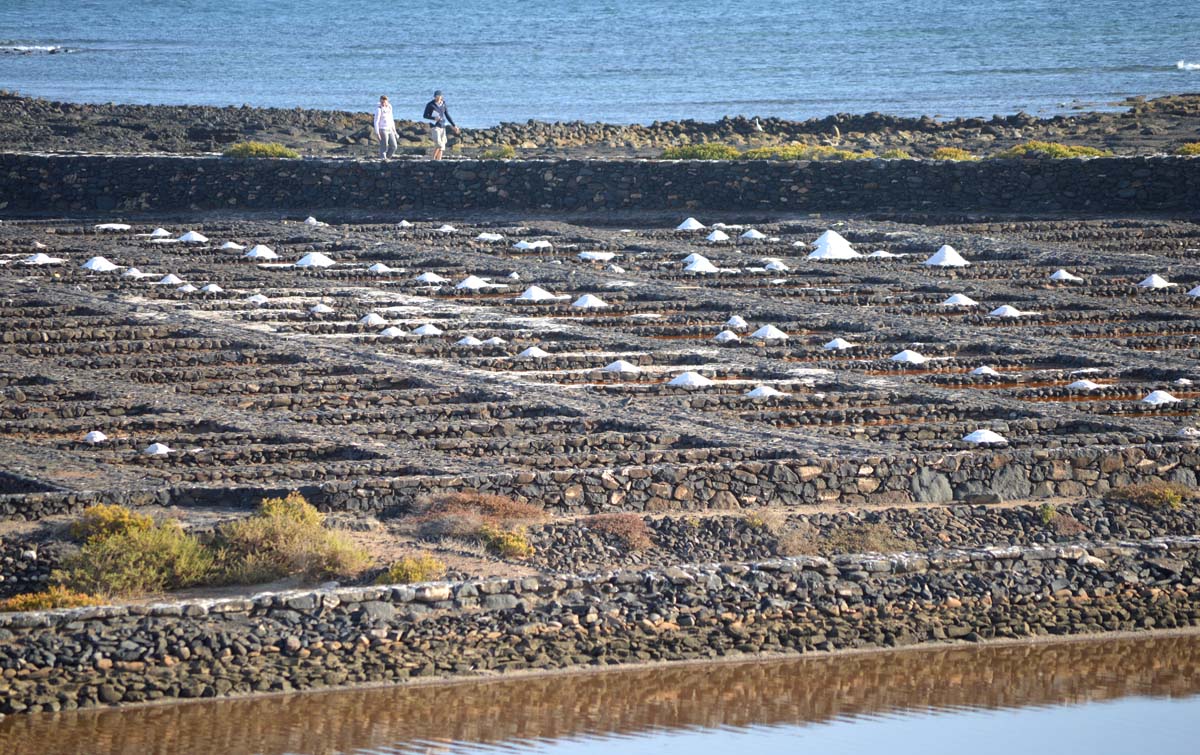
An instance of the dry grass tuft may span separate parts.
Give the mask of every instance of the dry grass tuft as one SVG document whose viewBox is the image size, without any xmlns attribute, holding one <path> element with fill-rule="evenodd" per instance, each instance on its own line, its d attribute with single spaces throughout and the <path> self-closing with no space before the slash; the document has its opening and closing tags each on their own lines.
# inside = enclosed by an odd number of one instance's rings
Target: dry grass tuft
<svg viewBox="0 0 1200 755">
<path fill-rule="evenodd" d="M 612 535 L 618 538 L 629 552 L 643 550 L 652 546 L 653 542 L 651 530 L 642 517 L 632 513 L 613 513 L 598 515 L 586 518 L 582 522 L 587 528 L 595 531 Z"/>
<path fill-rule="evenodd" d="M 1197 492 L 1181 484 L 1162 481 L 1152 481 L 1134 484 L 1112 489 L 1106 496 L 1107 500 L 1135 505 L 1150 509 L 1163 509 L 1178 510 L 1187 502 L 1195 500 Z"/>
</svg>

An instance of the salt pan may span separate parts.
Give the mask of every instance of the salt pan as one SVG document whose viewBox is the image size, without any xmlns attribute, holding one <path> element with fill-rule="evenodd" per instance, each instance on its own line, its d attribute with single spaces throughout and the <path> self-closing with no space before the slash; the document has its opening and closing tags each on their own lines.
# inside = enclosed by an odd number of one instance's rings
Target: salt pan
<svg viewBox="0 0 1200 755">
<path fill-rule="evenodd" d="M 978 302 L 963 294 L 953 294 L 945 300 L 941 302 L 941 306 L 974 306 L 978 305 Z"/>
<path fill-rule="evenodd" d="M 1159 405 L 1177 402 L 1181 400 L 1166 391 L 1160 390 L 1155 390 L 1142 399 L 1142 402 L 1153 405 Z"/>
<path fill-rule="evenodd" d="M 304 268 L 324 268 L 332 266 L 335 264 L 334 260 L 319 252 L 314 252 L 306 255 L 295 263 L 295 267 Z"/>
<path fill-rule="evenodd" d="M 693 217 L 689 217 L 676 227 L 676 231 L 693 231 L 705 229 L 705 226 Z"/>
<path fill-rule="evenodd" d="M 970 264 L 951 245 L 943 245 L 930 257 L 922 263 L 927 266 L 950 267 L 964 267 Z"/>
<path fill-rule="evenodd" d="M 102 256 L 97 256 L 89 259 L 80 266 L 84 269 L 96 272 L 110 272 L 119 268 L 120 266 L 114 264 Z"/>
<path fill-rule="evenodd" d="M 572 308 L 587 309 L 593 309 L 606 308 L 610 305 L 599 297 L 589 294 L 585 294 L 572 303 Z"/>
<path fill-rule="evenodd" d="M 917 364 L 922 364 L 928 361 L 928 358 L 913 350 L 905 349 L 891 357 L 890 360 L 898 363 Z"/>
<path fill-rule="evenodd" d="M 615 360 L 601 369 L 605 372 L 630 374 L 641 372 L 641 368 L 625 360 Z"/>
<path fill-rule="evenodd" d="M 668 382 L 668 385 L 672 386 L 689 388 L 711 386 L 714 381 L 696 372 L 688 371 L 677 376 Z"/>
<path fill-rule="evenodd" d="M 962 440 L 967 442 L 979 444 L 1007 444 L 1008 442 L 1004 437 L 991 430 L 981 429 L 973 432 L 963 437 Z"/>
<path fill-rule="evenodd" d="M 772 325 L 766 325 L 753 332 L 750 337 L 761 340 L 783 340 L 788 338 L 788 334 Z"/>
</svg>

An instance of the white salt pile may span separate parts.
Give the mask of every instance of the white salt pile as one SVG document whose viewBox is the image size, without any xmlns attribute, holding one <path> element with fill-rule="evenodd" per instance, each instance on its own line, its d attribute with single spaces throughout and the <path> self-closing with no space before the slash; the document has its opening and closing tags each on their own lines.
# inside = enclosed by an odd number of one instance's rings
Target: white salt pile
<svg viewBox="0 0 1200 755">
<path fill-rule="evenodd" d="M 760 385 L 753 389 L 746 392 L 745 396 L 752 398 L 762 398 L 784 396 L 789 395 L 770 386 L 766 385 Z"/>
<path fill-rule="evenodd" d="M 217 284 L 211 283 L 204 286 L 199 290 L 204 293 L 223 293 L 224 289 Z"/>
<path fill-rule="evenodd" d="M 543 358 L 549 356 L 549 353 L 536 346 L 532 346 L 520 352 L 516 357 L 532 359 L 538 358 Z"/>
<path fill-rule="evenodd" d="M 131 230 L 131 225 L 120 223 L 102 223 L 94 226 L 94 229 L 98 231 L 126 231 Z"/>
<path fill-rule="evenodd" d="M 492 243 L 502 241 L 504 237 L 500 234 L 491 232 L 482 232 L 475 237 L 475 240 L 485 242 Z"/>
<path fill-rule="evenodd" d="M 183 293 L 192 293 L 198 290 L 194 285 L 190 284 L 185 284 L 178 287 L 176 290 Z"/>
<path fill-rule="evenodd" d="M 1184 386 L 1192 385 L 1193 381 L 1190 379 L 1181 377 L 1175 380 L 1173 384 Z"/>
<path fill-rule="evenodd" d="M 108 436 L 100 430 L 94 430 L 87 433 L 83 438 L 83 442 L 91 444 L 99 443 L 108 440 Z"/>
<path fill-rule="evenodd" d="M 218 249 L 227 250 L 240 251 L 245 249 L 245 246 L 232 241 L 227 241 L 222 244 Z"/>
<path fill-rule="evenodd" d="M 120 266 L 114 264 L 102 256 L 98 256 L 89 259 L 80 266 L 84 269 L 96 272 L 110 272 L 119 268 Z"/>
<path fill-rule="evenodd" d="M 491 282 L 474 275 L 470 275 L 456 284 L 455 288 L 461 290 L 472 290 L 477 291 L 491 286 Z"/>
<path fill-rule="evenodd" d="M 405 229 L 413 227 L 412 223 L 406 220 L 401 220 L 397 225 L 398 229 L 399 228 Z"/>
<path fill-rule="evenodd" d="M 1077 390 L 1090 391 L 1100 389 L 1102 385 L 1086 379 L 1082 379 L 1073 382 L 1065 387 L 1069 390 Z"/>
<path fill-rule="evenodd" d="M 468 335 L 460 339 L 456 343 L 456 345 L 463 346 L 477 346 L 482 345 L 483 342 L 479 339 L 473 336 Z"/>
<path fill-rule="evenodd" d="M 732 315 L 724 324 L 725 327 L 734 330 L 743 330 L 748 329 L 748 324 L 746 320 L 740 316 L 736 315 Z"/>
<path fill-rule="evenodd" d="M 178 237 L 178 241 L 182 243 L 206 243 L 210 240 L 201 233 L 193 231 L 189 231 Z"/>
<path fill-rule="evenodd" d="M 378 274 L 393 272 L 394 269 L 381 262 L 372 265 L 367 269 L 369 273 Z"/>
<path fill-rule="evenodd" d="M 604 372 L 630 374 L 637 373 L 641 373 L 641 368 L 625 360 L 615 360 L 601 369 Z"/>
<path fill-rule="evenodd" d="M 677 376 L 669 381 L 668 385 L 672 386 L 689 388 L 710 386 L 715 382 L 704 376 L 692 371 L 687 371 Z"/>
<path fill-rule="evenodd" d="M 760 232 L 755 229 L 751 228 L 740 234 L 740 238 L 751 240 L 758 240 L 765 239 L 766 235 Z"/>
<path fill-rule="evenodd" d="M 889 358 L 892 362 L 911 364 L 922 364 L 928 361 L 927 357 L 913 350 L 905 349 Z"/>
<path fill-rule="evenodd" d="M 386 324 L 386 319 L 376 313 L 372 312 L 364 316 L 358 320 L 358 324 L 370 327 L 378 327 Z"/>
<path fill-rule="evenodd" d="M 517 271 L 513 271 L 508 274 L 507 279 L 514 281 L 521 281 L 521 276 Z"/>
<path fill-rule="evenodd" d="M 781 272 L 788 271 L 790 268 L 781 260 L 777 258 L 765 258 L 761 261 L 764 263 L 764 269 L 768 271 L 776 271 Z"/>
<path fill-rule="evenodd" d="M 308 216 L 303 222 L 307 225 L 317 227 L 323 227 L 328 226 L 328 223 L 317 220 L 314 216 Z M 401 221 L 402 223 L 405 221 Z"/>
<path fill-rule="evenodd" d="M 839 337 L 837 337 L 822 345 L 824 350 L 843 350 L 853 348 L 855 344 Z"/>
<path fill-rule="evenodd" d="M 143 450 L 143 453 L 147 455 L 167 455 L 173 452 L 173 449 L 169 448 L 166 444 L 155 442 Z"/>
<path fill-rule="evenodd" d="M 1166 391 L 1160 390 L 1155 390 L 1142 399 L 1142 402 L 1152 405 L 1161 405 L 1180 401 L 1181 400 Z"/>
<path fill-rule="evenodd" d="M 997 376 L 1001 373 L 989 366 L 981 366 L 970 371 L 970 375 L 985 376 Z"/>
<path fill-rule="evenodd" d="M 434 230 L 441 233 L 452 233 L 457 232 L 457 228 L 449 224 L 444 224 Z"/>
<path fill-rule="evenodd" d="M 1200 286 L 1196 286 L 1196 287 L 1188 291 L 1186 295 L 1190 297 L 1196 298 L 1200 298 Z"/>
<path fill-rule="evenodd" d="M 941 306 L 974 306 L 978 305 L 978 302 L 963 294 L 954 294 L 949 297 L 940 303 Z"/>
<path fill-rule="evenodd" d="M 278 259 L 278 254 L 272 249 L 266 245 L 258 244 L 249 249 L 245 254 L 244 257 L 252 259 L 260 259 L 271 260 Z"/>
<path fill-rule="evenodd" d="M 428 336 L 438 336 L 444 334 L 443 330 L 432 324 L 424 324 L 412 330 L 412 335 L 421 337 Z"/>
<path fill-rule="evenodd" d="M 259 294 L 255 294 L 246 299 L 247 302 L 256 306 L 262 306 L 268 303 L 269 299 L 263 295 Z"/>
<path fill-rule="evenodd" d="M 529 243 L 529 249 L 548 249 L 552 248 L 552 244 L 546 240 L 537 240 Z"/>
<path fill-rule="evenodd" d="M 158 245 L 169 244 L 175 244 L 184 243 L 178 238 L 154 238 L 150 239 L 149 243 Z"/>
<path fill-rule="evenodd" d="M 706 236 L 706 240 L 710 242 L 721 242 L 728 241 L 730 238 L 728 234 L 720 230 L 715 230 Z"/>
<path fill-rule="evenodd" d="M 578 254 L 577 257 L 582 261 L 586 261 L 607 262 L 611 260 L 616 256 L 615 253 L 598 251 L 586 251 Z"/>
<path fill-rule="evenodd" d="M 610 305 L 600 298 L 591 294 L 585 294 L 571 304 L 571 308 L 586 309 L 593 309 L 606 308 Z"/>
<path fill-rule="evenodd" d="M 22 263 L 26 265 L 32 265 L 36 266 L 45 265 L 54 265 L 63 263 L 65 260 L 62 258 L 53 257 L 41 252 L 39 252 L 23 259 Z"/>
<path fill-rule="evenodd" d="M 561 298 L 538 286 L 534 285 L 528 288 L 520 295 L 515 299 L 519 301 L 532 301 L 536 302 L 541 301 L 555 300 Z"/>
<path fill-rule="evenodd" d="M 908 255 L 891 253 L 885 250 L 876 250 L 867 255 L 868 258 L 883 259 L 904 257 Z"/>
<path fill-rule="evenodd" d="M 173 273 L 169 273 L 153 284 L 156 285 L 178 285 L 183 283 L 184 281 Z"/>
<path fill-rule="evenodd" d="M 1049 280 L 1057 282 L 1081 282 L 1083 279 L 1063 269 L 1060 269 L 1049 276 Z"/>
<path fill-rule="evenodd" d="M 1169 282 L 1167 279 L 1157 274 L 1152 274 L 1137 284 L 1139 288 L 1160 289 L 1174 286 L 1178 284 Z"/>
<path fill-rule="evenodd" d="M 493 336 L 483 341 L 481 345 L 492 346 L 497 346 L 505 344 L 506 340 L 502 338 L 497 336 Z"/>
<path fill-rule="evenodd" d="M 170 237 L 172 233 L 163 228 L 157 226 L 152 232 L 144 234 L 136 234 L 140 237 L 147 238 L 163 238 Z"/>
<path fill-rule="evenodd" d="M 710 274 L 719 272 L 719 269 L 713 263 L 706 259 L 701 257 L 687 265 L 684 269 L 685 272 L 704 274 Z"/>
<path fill-rule="evenodd" d="M 1007 444 L 1008 441 L 1002 436 L 993 431 L 985 429 L 979 429 L 963 437 L 962 440 L 967 442 L 979 444 Z"/>
<path fill-rule="evenodd" d="M 943 245 L 930 257 L 922 263 L 927 266 L 950 267 L 964 267 L 970 264 L 951 245 Z"/>
<path fill-rule="evenodd" d="M 806 258 L 810 260 L 843 260 L 859 258 L 863 255 L 854 249 L 846 239 L 834 230 L 827 230 L 818 237 L 813 243 L 813 250 Z"/>
<path fill-rule="evenodd" d="M 126 270 L 122 275 L 122 276 L 140 280 L 141 278 L 148 277 L 153 277 L 153 274 L 149 273 L 144 273 L 134 266 Z"/>
<path fill-rule="evenodd" d="M 753 332 L 750 337 L 755 339 L 764 340 L 783 340 L 788 338 L 788 334 L 773 325 L 766 325 Z"/>
<path fill-rule="evenodd" d="M 437 285 L 449 282 L 447 279 L 436 273 L 431 272 L 427 272 L 419 275 L 414 279 L 418 282 Z"/>
<path fill-rule="evenodd" d="M 705 229 L 705 226 L 693 217 L 689 217 L 676 227 L 676 231 L 693 231 Z"/>
<path fill-rule="evenodd" d="M 1195 439 L 1200 438 L 1200 429 L 1193 427 L 1186 427 L 1178 430 L 1177 436 L 1186 439 Z"/>
<path fill-rule="evenodd" d="M 734 332 L 730 330 L 723 330 L 715 336 L 714 340 L 719 343 L 727 343 L 741 341 L 740 337 Z"/>
<path fill-rule="evenodd" d="M 1003 305 L 987 313 L 990 317 L 1013 318 L 1037 314 L 1037 312 L 1027 311 L 1020 310 L 1010 305 Z"/>
<path fill-rule="evenodd" d="M 316 315 L 327 314 L 334 312 L 333 308 L 323 303 L 319 303 L 309 308 L 309 312 Z"/>
<path fill-rule="evenodd" d="M 319 252 L 314 252 L 306 255 L 294 264 L 296 268 L 324 268 L 332 266 L 335 264 L 334 260 Z"/>
<path fill-rule="evenodd" d="M 686 256 L 681 262 L 686 265 L 693 263 L 697 261 L 703 260 L 707 261 L 707 257 L 697 252 L 693 252 Z"/>
<path fill-rule="evenodd" d="M 379 337 L 394 338 L 406 335 L 404 330 L 394 326 L 386 328 L 378 333 Z"/>
</svg>

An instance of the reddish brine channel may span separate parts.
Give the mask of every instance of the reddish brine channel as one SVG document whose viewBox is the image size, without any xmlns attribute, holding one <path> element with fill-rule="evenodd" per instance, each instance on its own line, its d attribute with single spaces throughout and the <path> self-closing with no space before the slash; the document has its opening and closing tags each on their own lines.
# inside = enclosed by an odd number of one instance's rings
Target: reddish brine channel
<svg viewBox="0 0 1200 755">
<path fill-rule="evenodd" d="M 1200 636 L 1193 634 L 994 646 L 962 646 L 762 661 L 680 665 L 417 686 L 394 687 L 10 717 L 0 721 L 0 751 L 12 755 L 59 753 L 459 753 L 493 751 L 542 753 L 665 752 L 724 753 L 752 747 L 759 752 L 888 752 L 894 754 L 944 752 L 1190 752 L 1200 731 Z"/>
</svg>

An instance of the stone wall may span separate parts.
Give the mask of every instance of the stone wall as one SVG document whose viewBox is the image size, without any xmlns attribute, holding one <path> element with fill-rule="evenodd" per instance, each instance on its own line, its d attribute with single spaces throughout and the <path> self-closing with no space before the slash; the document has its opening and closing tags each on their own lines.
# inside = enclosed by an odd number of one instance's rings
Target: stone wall
<svg viewBox="0 0 1200 755">
<path fill-rule="evenodd" d="M 1098 496 L 1113 488 L 1137 482 L 1164 480 L 1195 487 L 1200 466 L 1200 443 L 1179 442 L 1170 444 L 1076 449 L 995 450 L 988 453 L 949 452 L 929 457 L 747 461 L 710 464 L 644 464 L 605 469 L 528 470 L 476 476 L 420 476 L 385 478 L 298 486 L 308 499 L 325 511 L 404 512 L 420 495 L 445 490 L 472 489 L 540 502 L 555 513 L 567 515 L 620 510 L 645 512 L 720 509 L 769 505 L 798 506 L 835 502 L 852 505 L 958 502 L 983 503 L 1032 498 Z M 0 519 L 34 519 L 77 511 L 98 502 L 132 505 L 254 505 L 264 496 L 285 493 L 287 488 L 266 480 L 262 486 L 222 487 L 180 486 L 150 490 L 0 494 Z"/>
<path fill-rule="evenodd" d="M 406 680 L 425 676 L 462 676 L 513 670 L 718 657 L 736 653 L 787 652 L 893 646 L 958 639 L 970 640 L 1200 625 L 1200 537 L 1165 539 L 1139 545 L 1017 547 L 869 556 L 789 559 L 758 563 L 676 567 L 642 572 L 616 571 L 585 577 L 538 577 L 265 594 L 244 598 L 0 615 L 0 713 Z"/>
<path fill-rule="evenodd" d="M 0 212 L 8 215 L 246 210 L 284 210 L 325 213 L 337 210 L 378 211 L 468 211 L 479 210 L 548 211 L 651 210 L 781 211 L 1082 213 L 1193 212 L 1200 203 L 1200 159 L 1175 157 L 1103 158 L 1084 160 L 987 160 L 976 162 L 895 160 L 795 163 L 759 161 L 706 162 L 700 161 L 408 161 L 378 162 L 311 159 L 291 161 L 214 158 L 115 156 L 56 156 L 0 153 Z"/>
</svg>

